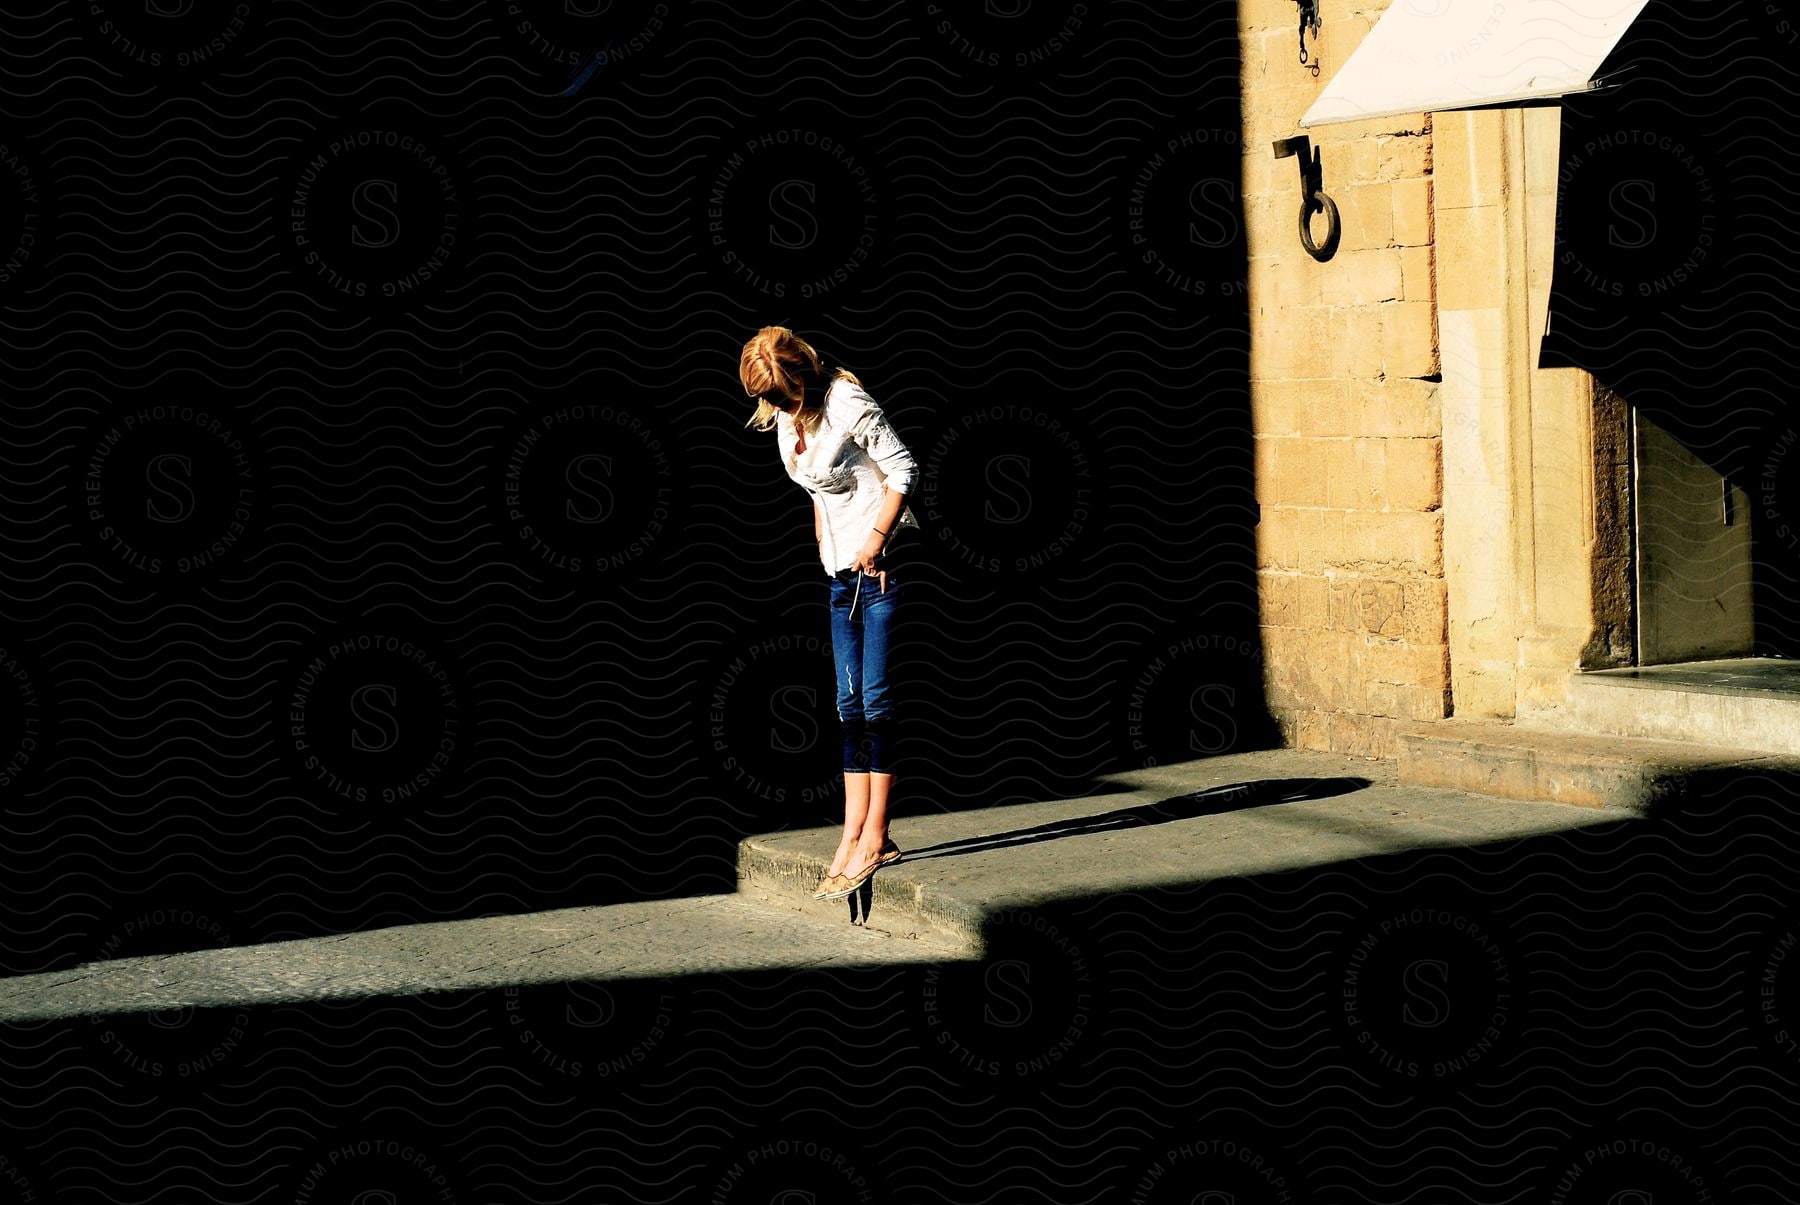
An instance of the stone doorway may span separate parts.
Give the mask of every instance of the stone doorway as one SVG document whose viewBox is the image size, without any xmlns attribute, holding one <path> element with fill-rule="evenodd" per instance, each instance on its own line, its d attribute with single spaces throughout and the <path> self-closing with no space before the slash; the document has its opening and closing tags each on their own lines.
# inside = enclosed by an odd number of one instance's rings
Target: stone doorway
<svg viewBox="0 0 1800 1205">
<path fill-rule="evenodd" d="M 1636 664 L 1650 666 L 1754 655 L 1757 651 L 1755 616 L 1751 495 L 1705 460 L 1648 413 L 1632 409 L 1632 506 Z"/>
</svg>

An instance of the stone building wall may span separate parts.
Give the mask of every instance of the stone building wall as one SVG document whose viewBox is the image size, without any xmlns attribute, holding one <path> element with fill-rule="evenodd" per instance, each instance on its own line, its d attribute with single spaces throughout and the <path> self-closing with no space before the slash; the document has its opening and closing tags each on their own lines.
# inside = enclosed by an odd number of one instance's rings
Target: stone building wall
<svg viewBox="0 0 1800 1205">
<path fill-rule="evenodd" d="M 1297 120 L 1386 7 L 1325 0 L 1323 34 L 1306 42 L 1323 67 L 1317 78 L 1300 61 L 1295 0 L 1241 0 L 1239 10 L 1243 81 L 1243 195 L 1249 257 L 1251 396 L 1259 522 L 1256 534 L 1265 692 L 1288 745 L 1386 757 L 1396 753 L 1398 729 L 1450 714 L 1450 679 L 1444 551 L 1442 409 L 1433 228 L 1433 134 L 1426 114 L 1329 126 L 1309 132 L 1320 150 L 1323 186 L 1340 208 L 1343 232 L 1338 252 L 1326 263 L 1315 262 L 1301 246 L 1296 225 L 1301 196 L 1297 160 L 1273 158 L 1272 142 L 1299 133 Z"/>
</svg>

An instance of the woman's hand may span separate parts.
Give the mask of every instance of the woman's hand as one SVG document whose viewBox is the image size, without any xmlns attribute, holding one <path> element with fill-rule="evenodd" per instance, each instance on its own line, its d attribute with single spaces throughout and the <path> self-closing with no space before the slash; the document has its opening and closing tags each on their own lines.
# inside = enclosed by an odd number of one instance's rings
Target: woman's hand
<svg viewBox="0 0 1800 1205">
<path fill-rule="evenodd" d="M 877 567 L 877 560 L 887 540 L 878 532 L 872 531 L 852 561 L 852 566 L 860 573 L 879 576 L 881 582 L 880 591 L 885 593 L 886 572 Z"/>
</svg>

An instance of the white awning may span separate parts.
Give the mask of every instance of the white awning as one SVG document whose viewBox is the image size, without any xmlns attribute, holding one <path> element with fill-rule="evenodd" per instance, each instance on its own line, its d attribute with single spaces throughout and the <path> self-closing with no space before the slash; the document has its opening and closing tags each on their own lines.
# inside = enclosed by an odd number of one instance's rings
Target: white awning
<svg viewBox="0 0 1800 1205">
<path fill-rule="evenodd" d="M 1392 0 L 1389 8 L 1299 121 L 1300 128 L 1362 119 L 1553 97 L 1590 88 L 1590 78 L 1649 0 Z"/>
</svg>

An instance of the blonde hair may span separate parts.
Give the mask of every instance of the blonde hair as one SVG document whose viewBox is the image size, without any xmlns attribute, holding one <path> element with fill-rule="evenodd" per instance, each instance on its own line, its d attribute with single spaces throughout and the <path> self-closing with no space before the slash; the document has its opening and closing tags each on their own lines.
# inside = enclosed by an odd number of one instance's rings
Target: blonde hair
<svg viewBox="0 0 1800 1205">
<path fill-rule="evenodd" d="M 765 395 L 775 394 L 801 403 L 794 416 L 809 434 L 816 430 L 822 418 L 822 396 L 819 405 L 808 409 L 805 388 L 808 382 L 817 382 L 827 379 L 823 363 L 815 348 L 788 328 L 779 326 L 761 328 L 744 346 L 740 361 L 740 380 L 747 394 L 756 398 L 756 409 L 745 425 L 762 432 L 773 428 L 781 411 L 767 400 Z M 861 382 L 847 369 L 836 367 L 826 382 L 842 379 L 860 386 Z"/>
</svg>

